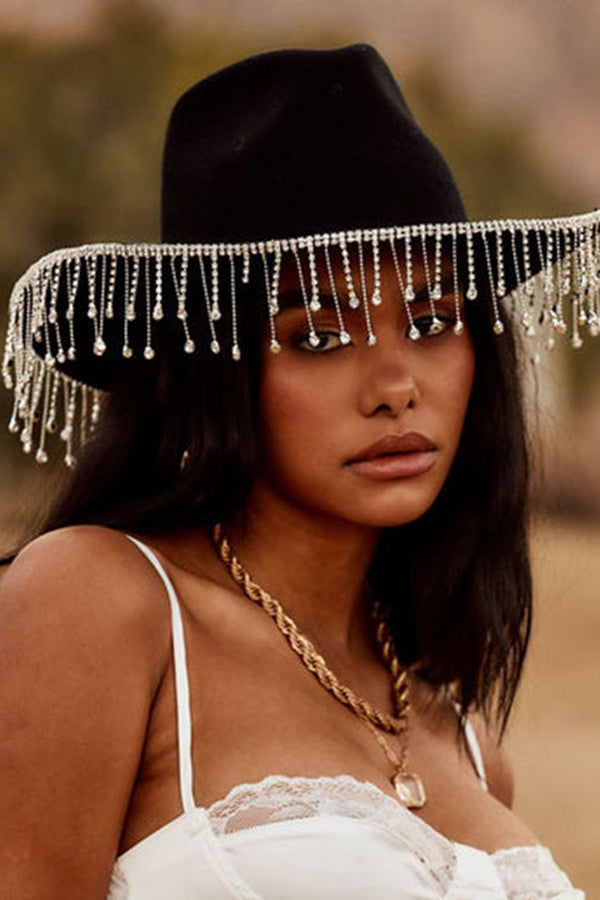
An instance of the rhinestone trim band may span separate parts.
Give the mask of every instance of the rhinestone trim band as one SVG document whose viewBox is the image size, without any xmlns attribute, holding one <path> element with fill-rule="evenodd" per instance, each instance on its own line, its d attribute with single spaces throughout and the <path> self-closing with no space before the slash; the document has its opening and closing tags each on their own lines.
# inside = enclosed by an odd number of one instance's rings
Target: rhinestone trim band
<svg viewBox="0 0 600 900">
<path fill-rule="evenodd" d="M 415 254 L 422 254 L 432 320 L 430 334 L 440 327 L 434 303 L 441 299 L 442 243 L 450 241 L 456 315 L 453 332 L 460 335 L 464 329 L 459 310 L 458 249 L 466 258 L 465 297 L 472 302 L 481 294 L 483 276 L 492 305 L 494 333 L 501 335 L 504 329 L 499 312 L 499 302 L 510 299 L 510 313 L 522 327 L 524 338 L 535 338 L 534 364 L 540 361 L 539 349 L 552 349 L 558 335 L 569 333 L 571 347 L 581 347 L 583 326 L 593 338 L 600 334 L 600 210 L 564 218 L 491 220 L 366 229 L 245 243 L 191 244 L 145 243 L 101 243 L 57 250 L 42 257 L 17 281 L 11 294 L 3 370 L 4 386 L 14 390 L 14 405 L 8 428 L 20 436 L 24 452 L 30 453 L 37 439 L 35 458 L 39 463 L 47 462 L 46 437 L 57 430 L 58 406 L 62 403 L 61 439 L 66 444 L 64 459 L 68 467 L 74 465 L 76 444 L 81 447 L 97 423 L 103 392 L 68 377 L 56 365 L 77 359 L 81 353 L 103 356 L 108 350 L 104 332 L 106 321 L 122 318 L 123 342 L 117 350 L 123 358 L 154 359 L 153 326 L 168 315 L 180 322 L 183 353 L 192 354 L 198 349 L 187 324 L 192 302 L 205 307 L 208 347 L 217 355 L 226 347 L 233 363 L 242 357 L 237 332 L 238 290 L 248 282 L 252 258 L 258 256 L 264 275 L 263 291 L 268 315 L 271 352 L 280 352 L 276 329 L 280 270 L 285 257 L 291 255 L 297 268 L 311 346 L 319 344 L 311 314 L 320 310 L 318 266 L 331 287 L 342 344 L 350 341 L 333 277 L 332 256 L 338 254 L 349 306 L 364 312 L 367 344 L 377 344 L 369 309 L 382 303 L 380 257 L 384 246 L 389 249 L 401 298 L 408 316 L 410 338 L 417 341 L 422 335 L 411 318 L 410 303 L 414 300 L 413 265 Z M 75 347 L 75 304 L 83 272 L 88 285 L 86 301 L 92 339 L 88 347 Z M 138 317 L 144 324 L 144 346 L 132 346 L 128 329 Z M 219 334 L 224 303 L 230 302 L 231 335 Z M 196 269 L 203 296 L 188 297 L 188 280 Z M 485 277 L 475 266 L 475 241 L 484 247 Z M 61 317 L 56 301 L 61 289 L 67 301 Z M 166 287 L 175 299 L 176 309 L 166 308 Z M 532 277 L 532 246 L 540 271 Z M 508 294 L 507 274 L 518 286 Z M 367 285 L 366 264 L 370 262 L 372 285 Z M 124 286 L 119 297 L 116 290 L 118 274 Z M 228 273 L 218 266 L 221 257 L 228 263 Z"/>
</svg>

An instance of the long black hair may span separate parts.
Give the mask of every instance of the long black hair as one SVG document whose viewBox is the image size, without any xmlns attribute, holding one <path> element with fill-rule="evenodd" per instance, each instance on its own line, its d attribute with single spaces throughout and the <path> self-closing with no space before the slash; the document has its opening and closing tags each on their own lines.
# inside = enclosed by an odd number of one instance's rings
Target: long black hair
<svg viewBox="0 0 600 900">
<path fill-rule="evenodd" d="M 442 490 L 428 511 L 413 523 L 383 530 L 368 573 L 372 589 L 387 607 L 399 657 L 406 664 L 421 662 L 421 674 L 433 684 L 451 686 L 464 710 L 473 705 L 505 729 L 517 689 L 531 629 L 532 585 L 527 531 L 530 506 L 531 454 L 523 406 L 521 360 L 511 320 L 502 312 L 505 329 L 501 337 L 492 333 L 489 297 L 465 302 L 465 318 L 475 346 L 475 375 L 458 451 Z M 39 534 L 65 526 L 86 523 L 149 534 L 190 526 L 210 527 L 244 509 L 257 467 L 260 365 L 266 311 L 249 286 L 238 304 L 238 331 L 244 355 L 236 363 L 211 353 L 200 321 L 193 322 L 198 351 L 186 356 L 167 333 L 154 360 L 131 364 L 128 379 L 105 399 L 95 432 L 65 485 L 24 543 Z M 179 469 L 183 450 L 190 452 L 184 469 Z"/>
</svg>

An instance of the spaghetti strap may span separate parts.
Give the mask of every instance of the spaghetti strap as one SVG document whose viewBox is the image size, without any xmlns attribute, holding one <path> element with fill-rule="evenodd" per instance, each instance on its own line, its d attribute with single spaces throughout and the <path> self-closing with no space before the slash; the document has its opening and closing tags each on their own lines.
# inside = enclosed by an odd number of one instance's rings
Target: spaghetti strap
<svg viewBox="0 0 600 900">
<path fill-rule="evenodd" d="M 461 713 L 460 705 L 456 701 L 451 700 L 453 706 L 459 718 L 471 760 L 484 790 L 488 791 L 488 786 L 483 759 L 478 739 L 472 726 L 467 717 Z"/>
<path fill-rule="evenodd" d="M 462 717 L 462 724 L 465 737 L 473 763 L 483 788 L 487 791 L 488 787 L 483 760 L 479 743 L 473 727 L 466 717 Z"/>
<path fill-rule="evenodd" d="M 166 588 L 170 602 L 175 679 L 180 793 L 184 813 L 186 813 L 195 808 L 193 789 L 192 751 L 192 737 L 189 688 L 183 627 L 178 599 L 172 583 L 155 554 L 146 544 L 128 534 L 126 536 L 139 547 L 158 572 Z"/>
</svg>

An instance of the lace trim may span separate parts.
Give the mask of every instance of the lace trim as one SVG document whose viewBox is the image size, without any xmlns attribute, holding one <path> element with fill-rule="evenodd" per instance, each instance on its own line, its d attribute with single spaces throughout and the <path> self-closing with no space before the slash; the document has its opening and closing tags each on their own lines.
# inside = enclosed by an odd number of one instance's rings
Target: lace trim
<svg viewBox="0 0 600 900">
<path fill-rule="evenodd" d="M 213 830 L 218 836 L 275 822 L 321 815 L 336 815 L 370 821 L 396 838 L 403 840 L 445 892 L 450 885 L 456 865 L 456 853 L 453 844 L 439 836 L 428 826 L 377 787 L 345 775 L 333 777 L 323 776 L 314 778 L 271 775 L 256 783 L 238 785 L 223 799 L 212 804 L 207 810 Z"/>
<path fill-rule="evenodd" d="M 524 847 L 515 847 L 497 851 L 494 855 L 494 863 L 507 894 L 508 900 L 521 900 L 525 897 L 529 900 L 576 900 L 584 897 L 581 891 L 575 889 L 566 874 L 558 868 L 548 848 L 539 846 L 528 846 Z"/>
<path fill-rule="evenodd" d="M 395 837 L 402 839 L 445 892 L 449 889 L 455 874 L 457 845 L 412 813 L 374 784 L 363 782 L 349 775 L 310 777 L 270 775 L 258 782 L 236 785 L 226 796 L 205 809 L 214 833 L 219 836 L 276 822 L 322 815 L 338 815 L 371 822 Z M 565 873 L 556 865 L 548 848 L 540 845 L 501 849 L 485 855 L 491 858 L 510 900 L 582 900 L 584 895 L 573 887 Z"/>
</svg>

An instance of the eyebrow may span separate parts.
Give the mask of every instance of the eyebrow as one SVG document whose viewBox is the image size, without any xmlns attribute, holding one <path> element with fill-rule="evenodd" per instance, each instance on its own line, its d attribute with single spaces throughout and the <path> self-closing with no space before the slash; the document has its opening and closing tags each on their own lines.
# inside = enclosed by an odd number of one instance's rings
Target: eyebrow
<svg viewBox="0 0 600 900">
<path fill-rule="evenodd" d="M 278 304 L 280 313 L 294 309 L 304 310 L 304 302 L 301 290 L 297 288 L 284 291 L 278 296 Z M 415 293 L 415 299 L 408 304 L 412 308 L 417 305 L 430 302 L 429 291 L 427 284 L 423 284 Z M 443 298 L 450 294 L 454 299 L 454 278 L 452 273 L 448 273 L 441 279 L 440 284 Z M 332 294 L 325 292 L 319 294 L 319 302 L 324 309 L 335 311 L 335 300 Z M 354 309 L 348 306 L 346 295 L 342 293 L 338 298 L 338 302 L 344 313 L 355 313 L 360 312 L 362 305 Z M 309 304 L 311 297 L 307 295 L 307 300 Z M 442 301 L 431 301 L 435 304 Z"/>
</svg>

